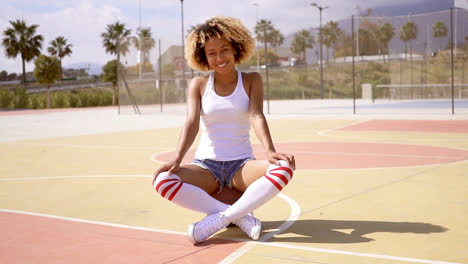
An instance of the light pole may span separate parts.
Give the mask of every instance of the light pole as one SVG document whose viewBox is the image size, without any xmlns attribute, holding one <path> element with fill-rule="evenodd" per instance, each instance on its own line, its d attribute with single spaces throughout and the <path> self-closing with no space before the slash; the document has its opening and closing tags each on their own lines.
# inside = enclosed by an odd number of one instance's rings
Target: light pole
<svg viewBox="0 0 468 264">
<path fill-rule="evenodd" d="M 137 31 L 138 45 L 139 45 L 138 49 L 138 53 L 139 71 L 139 80 L 143 79 L 142 78 L 142 49 L 141 51 L 142 46 L 141 42 L 142 40 L 141 29 L 141 0 L 139 2 L 139 28 L 138 26 Z"/>
<path fill-rule="evenodd" d="M 319 35 L 319 39 L 320 45 L 319 43 L 320 63 L 320 94 L 322 100 L 323 98 L 323 68 L 322 49 L 322 10 L 323 10 L 329 7 L 324 7 L 320 6 L 315 3 L 312 3 L 311 6 L 314 6 L 318 8 L 319 12 L 320 20 Z"/>
<path fill-rule="evenodd" d="M 184 39 L 184 28 L 183 9 L 183 0 L 180 0 L 181 4 L 181 20 L 182 38 L 181 36 L 182 42 L 182 75 L 183 85 L 183 89 L 184 103 L 186 100 L 185 73 L 185 50 Z"/>
<path fill-rule="evenodd" d="M 256 53 L 257 57 L 256 55 L 257 59 L 257 72 L 261 71 L 260 70 L 259 63 L 259 52 L 257 44 L 257 41 L 256 43 Z M 256 23 L 258 23 L 258 10 L 259 4 L 257 3 L 252 4 L 255 6 L 256 6 Z"/>
</svg>

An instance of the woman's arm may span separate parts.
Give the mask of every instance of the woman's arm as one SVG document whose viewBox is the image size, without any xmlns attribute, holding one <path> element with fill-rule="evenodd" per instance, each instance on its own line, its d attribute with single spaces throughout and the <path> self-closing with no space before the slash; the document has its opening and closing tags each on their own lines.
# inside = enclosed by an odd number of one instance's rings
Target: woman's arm
<svg viewBox="0 0 468 264">
<path fill-rule="evenodd" d="M 263 89 L 263 84 L 261 76 L 257 73 L 250 73 L 249 79 L 250 89 L 250 105 L 249 110 L 250 118 L 250 122 L 254 130 L 257 137 L 263 145 L 266 152 L 268 161 L 276 165 L 279 160 L 285 160 L 292 168 L 296 168 L 295 167 L 294 155 L 285 154 L 276 152 L 270 132 L 266 119 L 263 112 L 263 100 L 264 96 Z"/>
<path fill-rule="evenodd" d="M 176 150 L 176 161 L 180 164 L 183 158 L 190 147 L 193 143 L 197 135 L 199 130 L 200 114 L 201 98 L 200 91 L 201 84 L 203 81 L 202 77 L 195 77 L 191 82 L 189 86 L 187 100 L 187 117 L 180 135 L 178 143 Z"/>
<path fill-rule="evenodd" d="M 153 178 L 153 184 L 158 174 L 159 175 L 162 171 L 167 171 L 171 174 L 177 171 L 179 168 L 184 156 L 193 143 L 196 137 L 199 130 L 200 109 L 201 103 L 201 98 L 200 91 L 201 87 L 204 82 L 203 77 L 197 77 L 191 80 L 188 90 L 187 103 L 187 117 L 180 135 L 179 138 L 176 150 L 176 157 L 175 159 L 160 166 L 158 170 L 154 173 Z"/>
</svg>

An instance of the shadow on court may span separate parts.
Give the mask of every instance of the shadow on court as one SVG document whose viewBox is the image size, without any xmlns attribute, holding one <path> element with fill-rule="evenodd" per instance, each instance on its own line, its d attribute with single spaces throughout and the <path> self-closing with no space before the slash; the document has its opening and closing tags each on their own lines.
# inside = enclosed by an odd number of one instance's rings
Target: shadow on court
<svg viewBox="0 0 468 264">
<path fill-rule="evenodd" d="M 288 229 L 281 233 L 279 237 L 274 237 L 268 240 L 268 242 L 282 242 L 305 243 L 335 243 L 339 244 L 354 243 L 361 243 L 373 241 L 375 240 L 365 236 L 373 233 L 403 233 L 424 234 L 439 233 L 449 231 L 445 227 L 428 223 L 408 222 L 363 221 L 333 220 L 298 220 Z M 285 222 L 280 221 L 264 221 L 262 224 L 262 232 L 261 236 L 266 234 L 272 229 L 274 229 Z M 228 235 L 232 231 L 227 230 L 224 234 Z"/>
</svg>

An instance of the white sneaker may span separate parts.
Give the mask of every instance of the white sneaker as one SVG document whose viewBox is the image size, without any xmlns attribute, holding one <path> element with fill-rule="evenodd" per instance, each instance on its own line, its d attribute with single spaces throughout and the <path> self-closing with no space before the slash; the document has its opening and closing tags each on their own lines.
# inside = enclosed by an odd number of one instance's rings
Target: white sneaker
<svg viewBox="0 0 468 264">
<path fill-rule="evenodd" d="M 229 224 L 229 220 L 221 213 L 216 213 L 207 216 L 199 222 L 189 225 L 188 232 L 188 237 L 190 241 L 194 244 L 200 243 L 204 241 L 208 238 L 213 235 L 220 230 L 224 228 Z"/>
<path fill-rule="evenodd" d="M 261 230 L 261 221 L 253 216 L 253 214 L 249 214 L 245 216 L 234 221 L 233 223 L 242 229 L 244 233 L 245 233 L 253 240 L 258 240 Z"/>
</svg>

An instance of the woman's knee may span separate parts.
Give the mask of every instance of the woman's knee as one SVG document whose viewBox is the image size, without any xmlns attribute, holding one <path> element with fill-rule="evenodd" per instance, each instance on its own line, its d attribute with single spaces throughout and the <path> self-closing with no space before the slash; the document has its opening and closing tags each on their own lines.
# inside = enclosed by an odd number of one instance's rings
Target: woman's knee
<svg viewBox="0 0 468 264">
<path fill-rule="evenodd" d="M 177 192 L 182 186 L 183 183 L 179 177 L 175 174 L 170 174 L 167 172 L 161 172 L 157 177 L 154 183 L 154 187 L 156 191 L 157 192 L 163 197 L 169 200 L 173 200 L 172 199 Z"/>
<path fill-rule="evenodd" d="M 293 175 L 293 168 L 290 167 L 286 161 L 282 160 L 281 160 L 276 164 L 272 164 L 268 169 L 265 176 L 280 192 L 292 179 Z"/>
</svg>

